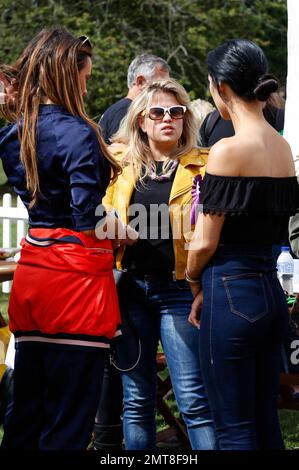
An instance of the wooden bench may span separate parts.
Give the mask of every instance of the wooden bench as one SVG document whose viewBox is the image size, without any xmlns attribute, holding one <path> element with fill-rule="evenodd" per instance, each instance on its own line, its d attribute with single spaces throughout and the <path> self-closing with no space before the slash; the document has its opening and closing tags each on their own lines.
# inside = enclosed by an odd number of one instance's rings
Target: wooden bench
<svg viewBox="0 0 299 470">
<path fill-rule="evenodd" d="M 17 264 L 16 262 L 12 261 L 10 262 L 1 260 L 0 263 L 0 283 L 3 282 L 14 279 L 13 278 L 13 277 Z"/>
</svg>

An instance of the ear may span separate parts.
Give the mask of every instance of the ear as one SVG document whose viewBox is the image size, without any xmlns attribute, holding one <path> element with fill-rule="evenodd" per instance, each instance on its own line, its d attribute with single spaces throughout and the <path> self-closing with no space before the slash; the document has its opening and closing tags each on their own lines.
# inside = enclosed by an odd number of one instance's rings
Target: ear
<svg viewBox="0 0 299 470">
<path fill-rule="evenodd" d="M 138 124 L 141 129 L 145 134 L 146 132 L 144 122 L 144 116 L 140 115 L 138 117 Z"/>
<path fill-rule="evenodd" d="M 217 86 L 217 88 L 219 95 L 223 101 L 226 101 L 229 95 L 229 90 L 230 90 L 229 86 L 225 83 L 224 82 L 220 82 Z"/>
<path fill-rule="evenodd" d="M 220 96 L 224 93 L 225 93 L 225 84 L 224 86 L 223 82 L 219 82 L 221 83 L 217 84 L 217 89 Z"/>
<path fill-rule="evenodd" d="M 146 80 L 144 76 L 142 75 L 137 75 L 135 82 L 135 83 L 138 88 L 142 88 L 146 83 Z"/>
</svg>

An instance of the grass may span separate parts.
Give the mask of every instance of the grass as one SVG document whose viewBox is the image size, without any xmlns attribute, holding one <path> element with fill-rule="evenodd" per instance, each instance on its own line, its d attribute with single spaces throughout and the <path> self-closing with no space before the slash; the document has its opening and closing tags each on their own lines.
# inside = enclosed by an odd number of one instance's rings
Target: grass
<svg viewBox="0 0 299 470">
<path fill-rule="evenodd" d="M 299 411 L 287 410 L 280 410 L 279 413 L 280 421 L 283 437 L 285 443 L 286 449 L 291 450 L 295 449 L 299 450 Z"/>
<path fill-rule="evenodd" d="M 7 182 L 7 178 L 4 172 L 2 164 L 2 160 L 0 158 L 0 186 L 5 185 Z"/>
</svg>

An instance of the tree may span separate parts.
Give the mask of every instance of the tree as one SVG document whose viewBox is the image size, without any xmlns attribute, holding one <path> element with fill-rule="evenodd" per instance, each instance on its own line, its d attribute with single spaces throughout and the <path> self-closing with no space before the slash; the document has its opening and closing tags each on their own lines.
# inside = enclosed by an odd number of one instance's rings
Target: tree
<svg viewBox="0 0 299 470">
<path fill-rule="evenodd" d="M 0 41 L 3 46 L 0 52 L 0 62 L 12 62 L 29 40 L 44 26 L 63 25 L 76 35 L 87 34 L 94 44 L 94 58 L 93 77 L 90 83 L 87 107 L 90 114 L 96 118 L 113 102 L 126 94 L 126 79 L 127 67 L 135 55 L 144 52 L 151 52 L 168 60 L 172 70 L 172 75 L 184 85 L 192 98 L 207 96 L 207 85 L 205 61 L 208 51 L 226 39 L 236 37 L 252 39 L 262 46 L 268 56 L 272 72 L 276 74 L 284 85 L 286 73 L 287 9 L 287 0 L 109 0 L 91 1 L 85 0 L 72 2 L 68 0 L 24 0 L 16 1 L 0 0 Z"/>
</svg>

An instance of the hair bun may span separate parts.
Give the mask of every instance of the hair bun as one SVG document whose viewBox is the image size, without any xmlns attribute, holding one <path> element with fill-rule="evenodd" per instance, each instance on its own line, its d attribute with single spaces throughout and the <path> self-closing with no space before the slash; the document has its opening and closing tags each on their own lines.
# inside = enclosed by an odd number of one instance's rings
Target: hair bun
<svg viewBox="0 0 299 470">
<path fill-rule="evenodd" d="M 264 74 L 259 78 L 258 83 L 258 84 L 253 91 L 254 96 L 260 101 L 267 101 L 271 94 L 277 91 L 279 87 L 278 81 L 274 75 L 268 74 Z"/>
</svg>

